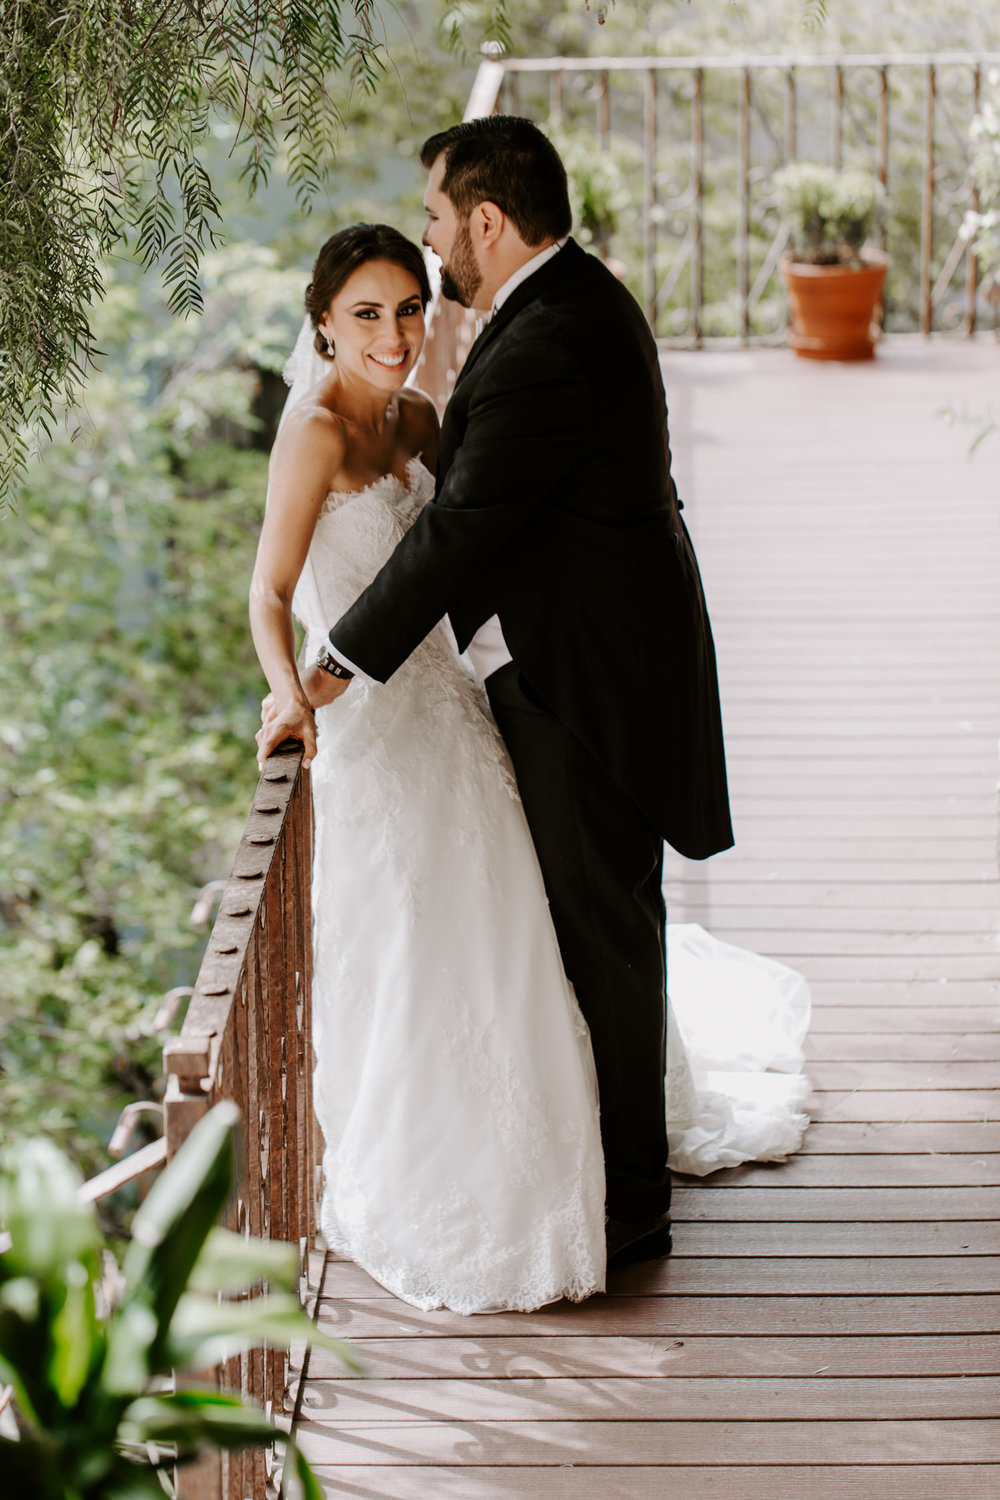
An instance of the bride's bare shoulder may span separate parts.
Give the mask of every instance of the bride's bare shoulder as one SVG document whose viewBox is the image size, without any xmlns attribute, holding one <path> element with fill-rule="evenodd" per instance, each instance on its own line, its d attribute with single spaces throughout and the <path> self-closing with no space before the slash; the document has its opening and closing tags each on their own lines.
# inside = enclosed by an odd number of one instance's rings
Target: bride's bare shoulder
<svg viewBox="0 0 1000 1500">
<path fill-rule="evenodd" d="M 347 434 L 343 419 L 326 405 L 306 399 L 300 402 L 283 421 L 272 450 L 270 466 L 272 478 L 292 464 L 298 470 L 315 468 L 325 470 L 332 474 L 341 469 L 347 450 Z"/>
</svg>

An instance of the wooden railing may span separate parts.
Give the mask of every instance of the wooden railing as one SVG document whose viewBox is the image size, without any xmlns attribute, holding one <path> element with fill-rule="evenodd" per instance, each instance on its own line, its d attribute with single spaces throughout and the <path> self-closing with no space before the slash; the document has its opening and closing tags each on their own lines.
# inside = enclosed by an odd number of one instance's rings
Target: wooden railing
<svg viewBox="0 0 1000 1500">
<path fill-rule="evenodd" d="M 229 1213 L 229 1226 L 239 1232 L 298 1243 L 306 1276 L 314 1237 L 318 1133 L 312 1107 L 311 963 L 311 909 L 312 815 L 308 774 L 302 770 L 302 746 L 288 742 L 266 762 L 179 1035 L 166 1042 L 164 1120 L 168 1156 L 172 1156 L 207 1110 L 221 1098 L 236 1101 L 243 1116 L 244 1136 L 238 1188 Z M 225 1455 L 215 1452 L 177 1472 L 179 1500 L 241 1500 L 265 1496 L 268 1457 L 259 1449 Z M 287 1357 L 280 1351 L 255 1350 L 216 1372 L 222 1384 L 252 1398 L 274 1413 L 283 1411 Z"/>
<path fill-rule="evenodd" d="M 786 242 L 770 190 L 771 173 L 787 160 L 810 159 L 871 168 L 888 190 L 894 232 L 879 238 L 894 260 L 887 291 L 886 317 L 889 330 L 969 333 L 995 322 L 997 310 L 979 295 L 975 263 L 961 230 L 966 210 L 977 206 L 969 174 L 968 124 L 980 107 L 983 79 L 998 55 L 870 55 L 866 56 L 494 58 L 482 65 L 476 89 L 497 101 L 474 111 L 523 113 L 594 153 L 589 162 L 610 162 L 635 210 L 624 215 L 612 244 L 658 338 L 698 348 L 711 335 L 730 335 L 745 343 L 784 335 L 784 300 L 776 269 Z"/>
</svg>

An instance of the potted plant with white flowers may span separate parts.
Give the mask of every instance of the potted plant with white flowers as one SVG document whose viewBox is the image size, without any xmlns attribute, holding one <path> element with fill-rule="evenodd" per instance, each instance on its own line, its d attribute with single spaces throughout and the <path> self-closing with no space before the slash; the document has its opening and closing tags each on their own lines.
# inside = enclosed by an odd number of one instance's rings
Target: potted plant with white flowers
<svg viewBox="0 0 1000 1500">
<path fill-rule="evenodd" d="M 787 290 L 791 322 L 788 342 L 798 356 L 814 359 L 852 361 L 872 359 L 880 332 L 881 295 L 890 263 L 889 256 L 867 245 L 884 206 L 884 189 L 872 172 L 855 169 L 840 170 L 810 162 L 794 162 L 776 172 L 772 181 L 778 209 L 788 231 L 789 250 L 779 267 Z"/>
</svg>

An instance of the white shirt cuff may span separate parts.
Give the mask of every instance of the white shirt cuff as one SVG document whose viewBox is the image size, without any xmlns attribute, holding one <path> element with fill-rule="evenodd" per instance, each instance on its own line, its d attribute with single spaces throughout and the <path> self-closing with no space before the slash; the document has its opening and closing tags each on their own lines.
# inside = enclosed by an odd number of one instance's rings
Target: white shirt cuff
<svg viewBox="0 0 1000 1500">
<path fill-rule="evenodd" d="M 353 673 L 356 679 L 370 684 L 375 682 L 376 680 L 353 663 L 339 648 L 335 647 L 328 636 L 323 643 L 324 648 L 343 666 Z"/>
</svg>

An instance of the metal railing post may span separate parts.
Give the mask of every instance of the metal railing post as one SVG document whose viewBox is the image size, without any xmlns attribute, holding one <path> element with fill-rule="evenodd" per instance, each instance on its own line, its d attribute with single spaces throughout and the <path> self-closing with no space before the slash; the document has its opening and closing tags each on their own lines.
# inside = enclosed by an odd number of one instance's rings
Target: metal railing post
<svg viewBox="0 0 1000 1500">
<path fill-rule="evenodd" d="M 788 66 L 785 71 L 785 125 L 784 148 L 785 160 L 789 162 L 795 159 L 797 148 L 797 87 L 795 64 Z"/>
<path fill-rule="evenodd" d="M 973 337 L 976 332 L 978 279 L 978 260 L 970 246 L 966 251 L 967 257 L 966 286 L 966 308 L 963 329 L 967 337 Z M 981 97 L 981 67 L 977 62 L 972 71 L 972 111 L 974 116 L 979 113 Z M 980 200 L 977 186 L 972 182 L 970 189 L 970 209 L 974 212 L 978 212 Z"/>
<path fill-rule="evenodd" d="M 888 67 L 884 64 L 879 71 L 878 137 L 877 178 L 885 191 L 888 186 L 890 106 Z M 886 227 L 884 215 L 880 215 L 877 231 L 878 247 L 880 251 L 885 252 L 886 246 Z"/>
<path fill-rule="evenodd" d="M 740 343 L 747 344 L 749 336 L 749 242 L 750 220 L 750 125 L 751 79 L 749 67 L 744 66 L 740 72 L 738 131 L 739 182 L 738 189 L 738 235 L 737 254 Z"/>
<path fill-rule="evenodd" d="M 704 257 L 703 228 L 704 210 L 704 70 L 696 69 L 694 75 L 694 90 L 692 100 L 692 153 L 693 233 L 691 263 L 691 330 L 694 346 L 700 349 L 702 342 L 702 324 Z"/>
<path fill-rule="evenodd" d="M 933 62 L 927 66 L 926 86 L 923 195 L 922 200 L 920 261 L 920 331 L 926 338 L 931 333 L 933 317 L 931 274 L 934 232 L 934 208 L 935 140 L 936 69 Z"/>
</svg>

